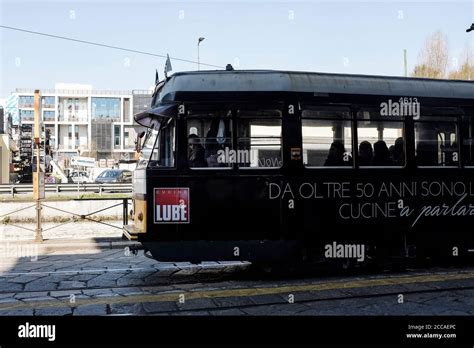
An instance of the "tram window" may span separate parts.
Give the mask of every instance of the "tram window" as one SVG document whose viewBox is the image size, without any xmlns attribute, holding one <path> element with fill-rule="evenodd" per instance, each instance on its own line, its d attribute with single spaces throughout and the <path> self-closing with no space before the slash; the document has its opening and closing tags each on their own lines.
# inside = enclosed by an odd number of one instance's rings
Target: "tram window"
<svg viewBox="0 0 474 348">
<path fill-rule="evenodd" d="M 357 121 L 358 149 L 358 163 L 360 167 L 393 166 L 405 166 L 405 143 L 403 135 L 403 123 L 401 122 L 373 120 Z"/>
<path fill-rule="evenodd" d="M 352 156 L 351 151 L 352 147 L 351 122 L 340 120 L 329 120 L 309 119 L 303 118 L 302 123 L 303 153 L 303 162 L 306 167 L 341 167 L 352 166 Z M 305 117 L 305 109 L 302 116 Z"/>
<path fill-rule="evenodd" d="M 329 106 L 319 106 L 305 105 L 302 114 L 302 118 L 326 119 L 331 119 L 340 120 L 338 119 L 351 120 L 351 114 L 349 108 L 345 107 Z"/>
<path fill-rule="evenodd" d="M 457 124 L 454 122 L 415 122 L 415 129 L 416 159 L 418 166 L 447 166 L 456 167 L 459 163 L 459 155 L 457 131 Z"/>
<path fill-rule="evenodd" d="M 474 116 L 464 116 L 462 129 L 463 133 L 463 154 L 464 162 L 463 160 L 465 166 L 474 166 Z"/>
<path fill-rule="evenodd" d="M 230 157 L 231 162 L 237 163 L 240 168 L 278 168 L 282 166 L 281 141 L 281 136 L 282 128 L 280 111 L 264 111 L 265 115 L 271 117 L 251 118 L 252 115 L 257 116 L 263 115 L 258 112 L 240 111 L 237 113 L 239 117 L 238 124 L 238 141 L 237 139 L 238 148 L 233 157 L 234 160 Z"/>
<path fill-rule="evenodd" d="M 176 136 L 175 121 L 174 119 L 170 119 L 168 124 L 162 126 L 162 127 L 158 133 L 148 164 L 149 167 L 174 167 L 175 163 L 175 140 Z"/>
<path fill-rule="evenodd" d="M 144 141 L 142 149 L 141 149 L 138 163 L 137 168 L 146 168 L 148 164 L 150 158 L 158 135 L 158 131 L 153 129 L 148 131 L 149 132 Z"/>
<path fill-rule="evenodd" d="M 225 160 L 225 154 L 232 150 L 232 123 L 230 110 L 225 112 L 220 112 L 202 113 L 189 115 L 187 123 L 188 149 L 188 163 L 190 168 L 229 168 L 233 165 Z"/>
</svg>

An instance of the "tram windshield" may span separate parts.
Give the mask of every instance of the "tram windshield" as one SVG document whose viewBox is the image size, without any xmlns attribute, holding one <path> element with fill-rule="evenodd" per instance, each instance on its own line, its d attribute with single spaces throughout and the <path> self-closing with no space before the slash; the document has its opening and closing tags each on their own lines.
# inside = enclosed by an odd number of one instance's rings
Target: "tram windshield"
<svg viewBox="0 0 474 348">
<path fill-rule="evenodd" d="M 176 135 L 174 119 L 170 119 L 166 124 L 160 126 L 159 130 L 150 129 L 145 139 L 140 155 L 138 166 L 138 168 L 142 168 L 147 167 L 151 168 L 156 167 L 174 167 L 175 161 L 175 139 Z"/>
<path fill-rule="evenodd" d="M 151 155 L 155 143 L 158 135 L 158 130 L 153 129 L 149 129 L 147 132 L 140 154 L 138 164 L 138 168 L 145 168 L 147 165 Z"/>
</svg>

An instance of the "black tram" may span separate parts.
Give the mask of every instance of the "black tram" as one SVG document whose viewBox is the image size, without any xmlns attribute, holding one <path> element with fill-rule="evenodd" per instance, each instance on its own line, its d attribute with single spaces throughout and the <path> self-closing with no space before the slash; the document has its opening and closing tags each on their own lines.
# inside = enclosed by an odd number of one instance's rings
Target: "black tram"
<svg viewBox="0 0 474 348">
<path fill-rule="evenodd" d="M 124 234 L 130 239 L 138 240 L 152 257 L 161 261 L 246 260 L 258 263 L 288 262 L 292 260 L 323 260 L 333 258 L 354 258 L 355 262 L 388 258 L 423 257 L 470 258 L 474 253 L 474 82 L 392 77 L 277 71 L 231 71 L 201 71 L 177 73 L 157 84 L 150 111 L 135 115 L 135 121 L 149 129 L 140 141 L 140 157 L 134 177 L 133 224 L 124 227 Z"/>
</svg>

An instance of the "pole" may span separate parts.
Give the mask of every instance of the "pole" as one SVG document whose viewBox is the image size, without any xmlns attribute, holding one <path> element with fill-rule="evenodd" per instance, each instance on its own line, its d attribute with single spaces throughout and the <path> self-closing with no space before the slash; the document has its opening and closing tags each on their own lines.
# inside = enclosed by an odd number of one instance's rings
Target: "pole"
<svg viewBox="0 0 474 348">
<path fill-rule="evenodd" d="M 38 195 L 37 199 L 36 200 L 36 230 L 35 241 L 38 242 L 43 242 L 42 232 L 41 219 L 41 200 Z M 36 174 L 39 179 L 40 174 L 40 147 L 38 143 L 37 146 L 37 160 L 36 165 L 37 169 Z M 39 187 L 37 189 L 39 192 Z M 39 182 L 38 178 L 37 182 Z"/>
<path fill-rule="evenodd" d="M 407 68 L 407 49 L 404 49 L 404 76 L 407 77 L 408 77 Z"/>
<path fill-rule="evenodd" d="M 41 143 L 41 133 L 42 129 L 41 124 L 41 95 L 39 90 L 35 90 L 34 99 L 34 128 L 35 132 L 34 137 L 34 142 L 36 147 L 37 153 L 36 164 L 36 173 L 34 173 L 34 197 L 36 200 L 36 219 L 35 242 L 39 243 L 43 242 L 42 232 L 41 217 L 41 198 L 43 198 L 44 192 L 44 177 L 42 178 L 40 165 L 41 151 L 40 147 Z"/>
<path fill-rule="evenodd" d="M 198 55 L 198 72 L 200 69 L 200 46 L 201 40 L 202 42 L 205 38 L 204 37 L 200 37 L 199 36 L 197 45 Z"/>
</svg>

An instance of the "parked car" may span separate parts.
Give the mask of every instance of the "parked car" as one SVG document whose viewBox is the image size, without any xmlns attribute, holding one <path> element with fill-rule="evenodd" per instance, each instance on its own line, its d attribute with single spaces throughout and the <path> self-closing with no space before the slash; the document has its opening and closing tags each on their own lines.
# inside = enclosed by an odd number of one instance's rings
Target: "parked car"
<svg viewBox="0 0 474 348">
<path fill-rule="evenodd" d="M 128 170 L 112 169 L 110 169 L 103 172 L 96 178 L 95 182 L 98 183 L 131 183 L 132 181 L 132 172 Z"/>
<path fill-rule="evenodd" d="M 68 179 L 74 183 L 84 183 L 88 182 L 88 173 L 85 171 L 73 171 L 69 173 L 71 174 L 70 175 Z"/>
<path fill-rule="evenodd" d="M 95 181 L 98 176 L 105 171 L 109 170 L 111 169 L 107 168 L 93 167 L 95 168 L 90 168 L 89 176 L 89 180 L 87 180 L 91 183 L 95 183 L 97 181 Z"/>
</svg>

